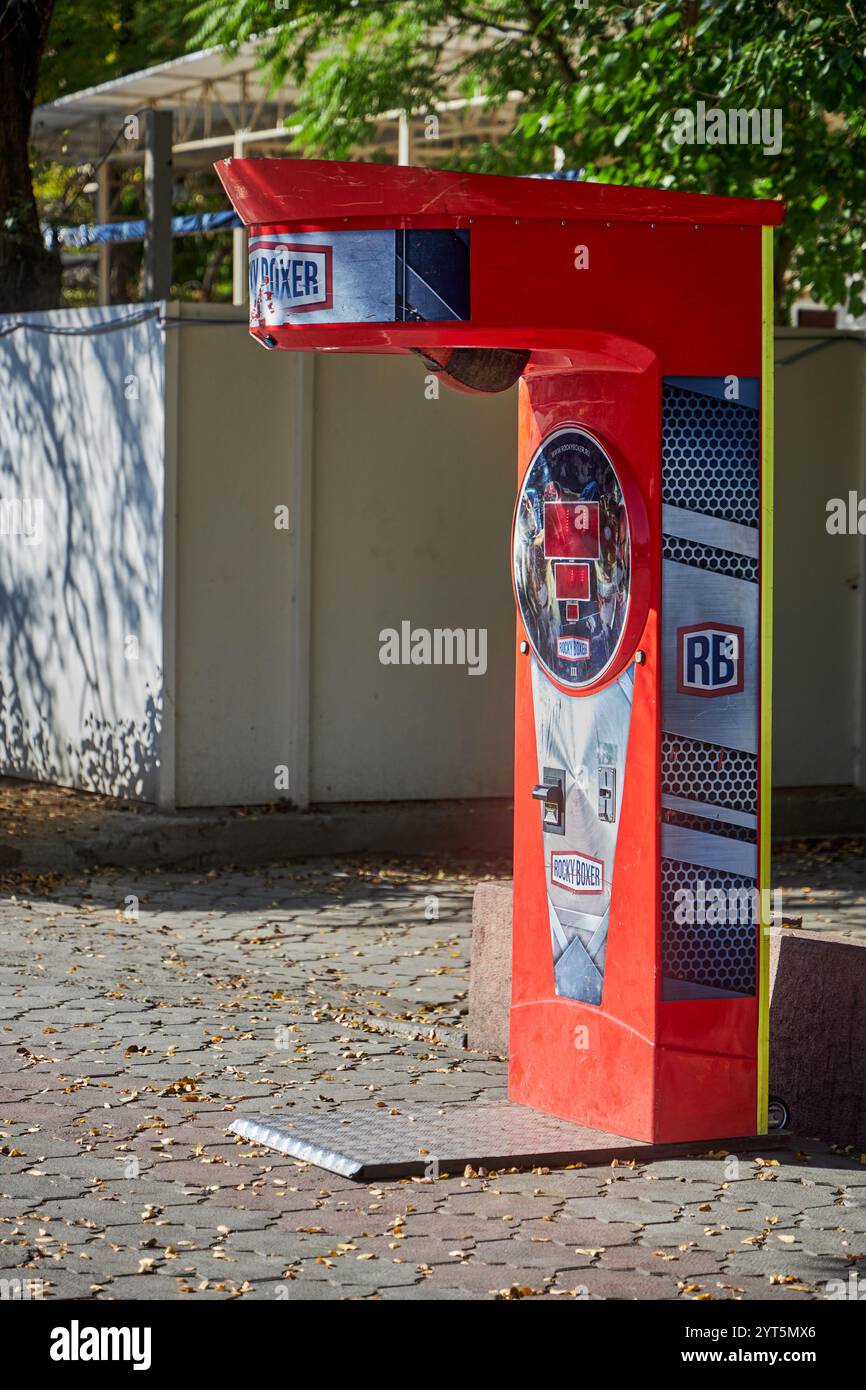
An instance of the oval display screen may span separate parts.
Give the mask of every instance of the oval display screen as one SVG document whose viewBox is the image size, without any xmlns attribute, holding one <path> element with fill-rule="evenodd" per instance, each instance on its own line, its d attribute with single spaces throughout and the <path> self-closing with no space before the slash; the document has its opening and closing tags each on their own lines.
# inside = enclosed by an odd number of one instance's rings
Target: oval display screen
<svg viewBox="0 0 866 1390">
<path fill-rule="evenodd" d="M 537 449 L 523 481 L 516 508 L 513 544 L 514 581 L 518 606 L 532 647 L 543 669 L 559 683 L 577 689 L 595 683 L 612 663 L 622 639 L 628 605 L 630 582 L 630 545 L 628 521 L 620 480 L 608 455 L 596 439 L 578 426 L 564 426 L 551 432 Z"/>
</svg>

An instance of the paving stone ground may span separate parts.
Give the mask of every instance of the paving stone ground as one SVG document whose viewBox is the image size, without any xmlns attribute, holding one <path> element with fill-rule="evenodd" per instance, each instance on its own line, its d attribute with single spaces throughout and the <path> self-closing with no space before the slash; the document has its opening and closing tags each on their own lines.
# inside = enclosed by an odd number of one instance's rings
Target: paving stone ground
<svg viewBox="0 0 866 1390">
<path fill-rule="evenodd" d="M 782 912 L 793 917 L 801 916 L 803 929 L 862 939 L 866 934 L 866 839 L 784 842 L 775 847 L 773 857 L 773 884 L 782 890 Z"/>
<path fill-rule="evenodd" d="M 251 872 L 118 874 L 22 886 L 0 898 L 0 1297 L 182 1299 L 488 1299 L 510 1297 L 617 1299 L 823 1299 L 866 1271 L 866 1167 L 856 1156 L 810 1140 L 793 1154 L 738 1158 L 719 1154 L 640 1165 L 447 1177 L 359 1185 L 229 1136 L 228 1126 L 237 1115 L 345 1106 L 410 1109 L 427 1101 L 461 1104 L 505 1095 L 505 1063 L 462 1048 L 473 875 L 402 866 L 319 861 Z"/>
</svg>

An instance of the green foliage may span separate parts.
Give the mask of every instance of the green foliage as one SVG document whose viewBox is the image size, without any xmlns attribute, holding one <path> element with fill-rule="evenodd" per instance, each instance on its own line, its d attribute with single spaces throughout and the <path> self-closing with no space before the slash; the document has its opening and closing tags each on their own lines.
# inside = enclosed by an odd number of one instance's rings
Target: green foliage
<svg viewBox="0 0 866 1390">
<path fill-rule="evenodd" d="M 743 196 L 784 197 L 789 217 L 777 239 L 777 307 L 780 317 L 798 291 L 810 289 L 816 300 L 863 313 L 866 217 L 866 6 L 859 0 L 660 0 L 644 4 L 581 4 L 579 0 L 391 0 L 285 0 L 200 0 L 189 13 L 195 44 L 235 44 L 264 33 L 263 57 L 276 83 L 289 76 L 302 85 L 298 147 L 307 153 L 343 158 L 370 143 L 370 116 L 396 107 L 424 111 L 455 91 L 503 105 L 510 90 L 523 93 L 518 120 L 508 138 L 438 162 L 513 173 L 551 169 L 555 146 L 564 151 L 566 164 L 593 179 Z M 674 137 L 674 113 L 701 101 L 712 107 L 781 111 L 783 148 L 769 155 L 760 144 L 680 144 Z"/>
<path fill-rule="evenodd" d="M 37 101 L 43 103 L 181 55 L 186 50 L 189 36 L 185 24 L 185 14 L 189 7 L 183 0 L 108 0 L 97 4 L 92 0 L 56 0 L 40 70 Z"/>
<path fill-rule="evenodd" d="M 184 20 L 189 7 L 185 0 L 100 0 L 56 0 L 39 77 L 38 102 L 46 102 L 183 55 L 190 45 L 190 31 Z M 95 213 L 92 196 L 82 191 L 93 178 L 90 168 L 74 169 L 54 162 L 38 161 L 33 168 L 34 189 L 42 222 L 52 226 L 93 222 Z M 179 239 L 173 245 L 178 298 L 202 298 L 204 282 L 212 295 L 230 295 L 230 255 L 227 272 L 220 261 L 221 274 L 208 277 L 214 250 L 211 236 Z M 143 217 L 142 168 L 131 166 L 123 172 L 121 186 L 115 192 L 111 216 L 118 220 Z M 136 299 L 142 255 L 141 245 L 133 244 L 113 248 L 113 264 L 123 298 Z M 215 210 L 226 205 L 213 176 L 193 181 L 195 187 L 185 188 L 174 209 L 178 213 Z M 95 300 L 95 272 L 85 270 L 92 253 L 83 253 L 81 272 L 73 275 L 63 294 L 69 306 Z M 108 130 L 103 148 L 93 149 L 97 161 L 116 140 L 117 130 Z"/>
</svg>

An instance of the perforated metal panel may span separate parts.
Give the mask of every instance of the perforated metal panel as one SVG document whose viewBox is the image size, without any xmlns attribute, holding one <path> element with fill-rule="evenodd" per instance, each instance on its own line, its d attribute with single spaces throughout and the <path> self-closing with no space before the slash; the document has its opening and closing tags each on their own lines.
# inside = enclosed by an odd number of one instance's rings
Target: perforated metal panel
<svg viewBox="0 0 866 1390">
<path fill-rule="evenodd" d="M 758 564 L 756 559 L 684 538 L 668 535 L 663 537 L 663 558 L 701 569 L 712 570 L 754 583 L 758 582 Z"/>
<path fill-rule="evenodd" d="M 672 528 L 687 535 L 663 534 L 663 727 L 661 781 L 663 795 L 680 803 L 663 805 L 663 844 L 669 857 L 663 859 L 661 892 L 663 997 L 669 1000 L 755 993 L 757 943 L 752 896 L 757 881 L 741 875 L 755 866 L 756 822 L 734 824 L 724 812 L 739 812 L 740 819 L 757 816 L 758 778 L 757 740 L 759 665 L 757 634 L 759 564 L 750 532 L 759 522 L 760 439 L 757 383 L 750 381 L 741 401 L 725 400 L 725 381 L 716 377 L 663 383 L 662 502 L 678 510 Z M 682 663 L 687 637 L 707 624 L 741 632 L 740 683 L 736 690 L 709 687 L 697 692 L 682 682 Z M 722 914 L 712 902 L 708 921 L 701 915 L 700 895 L 714 889 L 748 894 L 749 921 L 739 920 L 740 899 L 726 897 Z M 676 897 L 678 890 L 688 890 L 697 916 L 690 921 Z M 717 545 L 698 538 L 711 517 L 710 537 Z M 718 808 L 718 817 L 707 814 L 710 807 Z"/>
<path fill-rule="evenodd" d="M 663 388 L 663 461 L 662 495 L 663 502 L 756 527 L 759 519 L 759 419 L 757 411 L 734 401 L 722 400 L 666 383 Z"/>
<path fill-rule="evenodd" d="M 662 738 L 662 759 L 661 776 L 663 792 L 751 814 L 757 814 L 757 760 L 756 755 L 665 732 Z"/>
<path fill-rule="evenodd" d="M 677 985 L 696 987 L 695 998 L 703 991 L 719 991 L 724 994 L 752 995 L 755 988 L 756 932 L 754 920 L 738 921 L 743 914 L 740 899 L 727 897 L 726 921 L 719 923 L 699 919 L 712 914 L 712 903 L 701 907 L 700 890 L 721 889 L 727 894 L 755 889 L 755 880 L 668 859 L 662 859 L 662 954 L 663 998 L 687 997 L 689 990 L 677 989 Z M 678 922 L 677 915 L 683 916 L 684 900 L 676 897 L 679 889 L 691 893 L 697 920 Z"/>
</svg>

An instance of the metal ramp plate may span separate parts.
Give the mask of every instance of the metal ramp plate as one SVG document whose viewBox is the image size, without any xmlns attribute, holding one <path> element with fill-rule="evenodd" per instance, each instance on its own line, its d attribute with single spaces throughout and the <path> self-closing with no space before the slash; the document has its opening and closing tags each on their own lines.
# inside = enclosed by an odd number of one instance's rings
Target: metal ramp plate
<svg viewBox="0 0 866 1390">
<path fill-rule="evenodd" d="M 601 1164 L 634 1158 L 643 1161 L 682 1154 L 775 1149 L 787 1143 L 786 1133 L 659 1145 L 634 1140 L 574 1124 L 507 1101 L 475 1104 L 424 1105 L 393 1115 L 382 1109 L 359 1109 L 299 1114 L 283 1120 L 267 1117 L 238 1118 L 229 1128 L 237 1135 L 349 1178 L 364 1181 L 428 1175 L 461 1175 L 467 1165 L 495 1170 L 504 1168 L 563 1167 L 574 1163 Z"/>
</svg>

